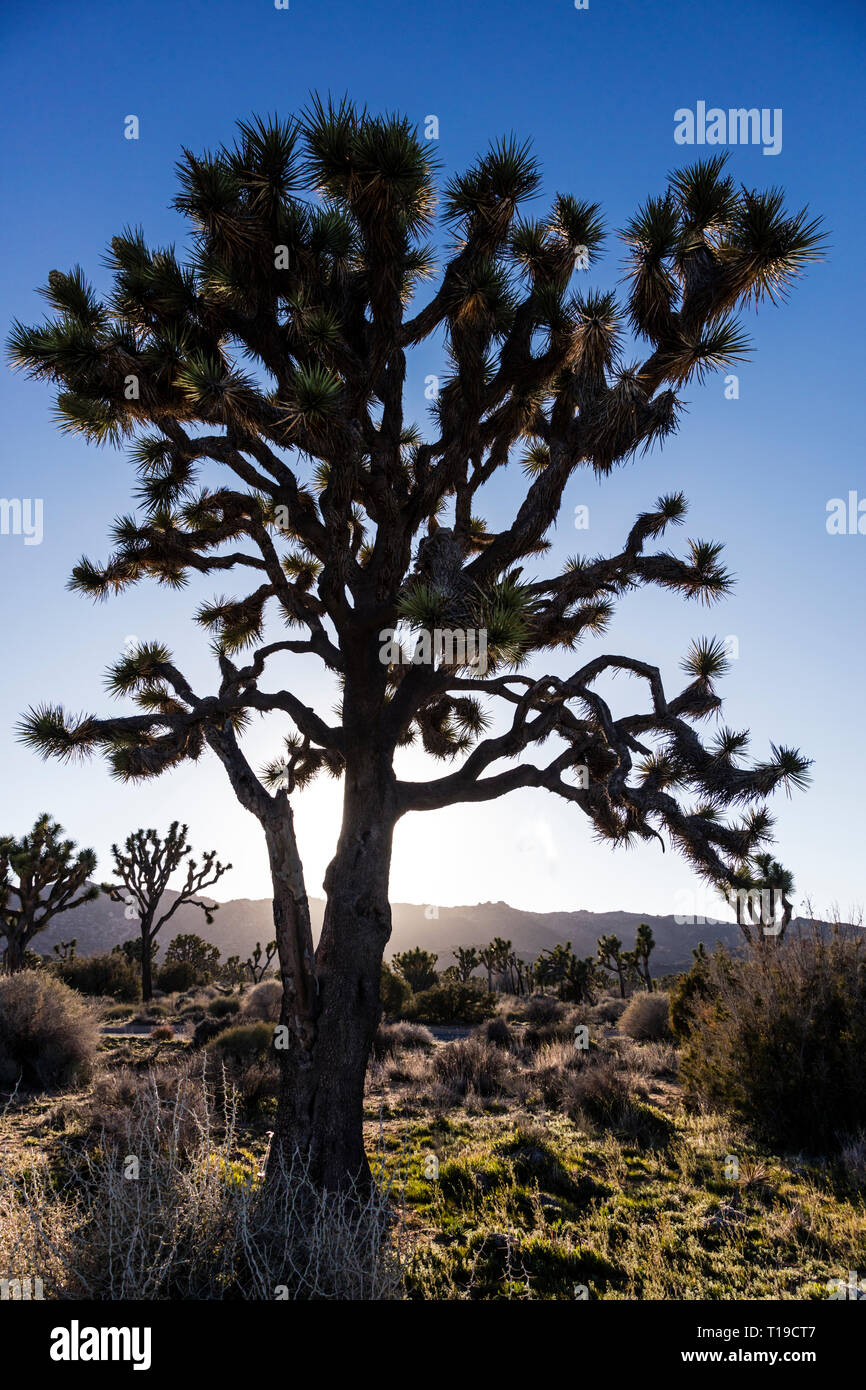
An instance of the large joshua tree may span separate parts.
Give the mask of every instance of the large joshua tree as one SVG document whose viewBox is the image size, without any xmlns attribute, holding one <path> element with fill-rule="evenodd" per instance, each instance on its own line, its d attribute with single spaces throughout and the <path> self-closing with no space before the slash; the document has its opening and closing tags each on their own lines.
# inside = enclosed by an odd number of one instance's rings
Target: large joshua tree
<svg viewBox="0 0 866 1390">
<path fill-rule="evenodd" d="M 784 746 L 747 765 L 741 736 L 723 729 L 705 743 L 695 726 L 720 708 L 721 644 L 700 639 L 685 658 L 686 685 L 670 696 L 656 667 L 615 652 L 572 660 L 564 676 L 544 669 L 605 629 L 620 596 L 649 583 L 709 603 L 730 587 L 717 544 L 693 539 L 681 555 L 653 544 L 686 513 L 682 495 L 665 496 L 633 522 L 618 553 L 545 566 L 544 555 L 571 476 L 586 468 L 602 475 L 673 433 L 682 407 L 678 391 L 747 350 L 734 312 L 751 301 L 779 298 L 820 248 L 817 223 L 784 210 L 782 195 L 737 188 L 719 156 L 673 174 L 664 195 L 649 200 L 622 233 L 629 259 L 623 306 L 612 291 L 572 290 L 574 267 L 592 267 L 604 239 L 598 206 L 560 193 L 545 216 L 525 219 L 517 210 L 538 191 L 541 175 L 528 147 L 509 137 L 445 185 L 441 209 L 453 240 L 440 274 L 426 237 L 434 225 L 436 173 L 430 149 L 407 120 L 316 100 L 298 120 L 242 123 L 234 146 L 180 160 L 177 206 L 193 226 L 189 252 L 150 248 L 137 230 L 111 241 L 112 291 L 100 299 L 79 269 L 51 273 L 44 293 L 55 314 L 43 326 L 12 328 L 13 362 L 58 384 L 61 425 L 96 442 L 129 443 L 139 478 L 140 511 L 114 522 L 114 551 L 105 564 L 79 561 L 71 585 L 99 599 L 150 576 L 176 592 L 196 573 L 237 579 L 232 591 L 200 607 L 196 618 L 212 634 L 219 675 L 210 692 L 195 690 L 165 646 L 144 643 L 111 669 L 113 692 L 135 699 L 136 714 L 73 717 L 53 703 L 29 711 L 22 734 L 44 756 L 104 753 L 119 778 L 147 778 L 210 749 L 222 761 L 238 800 L 263 826 L 273 878 L 274 923 L 284 990 L 281 1092 L 274 1154 L 300 1146 L 325 1185 L 367 1170 L 362 1137 L 363 1076 L 379 1012 L 380 963 L 390 930 L 388 884 L 393 828 L 405 813 L 491 800 L 517 788 L 540 787 L 571 802 L 610 845 L 667 838 L 714 884 L 736 883 L 745 859 L 770 837 L 769 793 L 804 781 L 808 760 Z M 343 826 L 324 882 L 327 903 L 316 951 L 292 821 L 296 792 L 320 771 L 343 777 Z M 412 349 L 435 343 L 449 363 L 424 433 L 405 417 L 404 392 Z M 279 676 L 288 656 L 316 657 L 342 689 L 338 716 L 310 708 Z M 254 714 L 277 713 L 287 725 L 285 754 L 257 774 L 243 750 L 243 728 Z M 480 512 L 505 470 L 522 467 L 527 479 L 510 524 L 491 531 Z M 616 718 L 597 683 L 618 670 L 635 678 L 647 697 L 633 713 Z M 397 776 L 394 753 L 413 741 L 453 767 L 418 782 Z M 389 634 L 409 627 L 424 635 L 409 663 Z M 622 357 L 628 328 L 637 360 Z M 469 633 L 465 646 L 435 635 Z"/>
</svg>

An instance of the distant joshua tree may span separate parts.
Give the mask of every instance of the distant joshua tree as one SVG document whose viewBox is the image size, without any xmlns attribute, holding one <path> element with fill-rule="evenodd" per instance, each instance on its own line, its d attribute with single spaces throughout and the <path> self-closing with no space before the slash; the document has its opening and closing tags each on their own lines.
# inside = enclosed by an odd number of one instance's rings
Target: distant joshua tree
<svg viewBox="0 0 866 1390">
<path fill-rule="evenodd" d="M 456 960 L 457 979 L 461 982 L 467 982 L 481 963 L 478 949 L 474 947 L 458 947 L 452 952 Z"/>
<path fill-rule="evenodd" d="M 400 973 L 415 993 L 428 988 L 436 983 L 436 972 L 435 967 L 439 956 L 420 947 L 415 947 L 408 951 L 394 955 L 392 964 Z"/>
<path fill-rule="evenodd" d="M 0 837 L 0 937 L 5 938 L 4 960 L 6 969 L 12 974 L 23 968 L 29 942 L 57 916 L 99 897 L 99 888 L 87 882 L 96 869 L 96 854 L 88 848 L 77 852 L 74 841 L 61 839 L 63 827 L 45 813 L 39 816 L 30 832 L 19 840 L 11 836 Z M 74 955 L 75 942 L 65 943 Z"/>
<path fill-rule="evenodd" d="M 615 935 L 611 934 L 600 937 L 597 943 L 597 961 L 600 966 L 614 974 L 617 978 L 621 997 L 625 999 L 626 993 L 625 983 L 628 971 L 628 963 L 627 954 L 623 950 L 622 941 Z"/>
<path fill-rule="evenodd" d="M 232 866 L 218 862 L 214 850 L 205 853 L 200 868 L 191 857 L 191 847 L 187 842 L 188 826 L 173 822 L 164 840 L 152 829 L 140 829 L 127 837 L 122 851 L 115 843 L 111 848 L 119 884 L 103 884 L 102 889 L 113 901 L 136 908 L 140 926 L 141 951 L 142 997 L 147 1001 L 153 996 L 152 967 L 155 937 L 166 922 L 170 920 L 181 906 L 188 905 L 202 909 L 209 925 L 219 905 L 198 901 L 196 895 L 219 880 Z M 186 868 L 186 878 L 179 889 L 174 903 L 161 915 L 156 915 L 172 874 L 181 868 Z"/>
<path fill-rule="evenodd" d="M 261 943 L 257 942 L 253 951 L 244 964 L 254 983 L 259 983 L 263 978 L 277 952 L 277 945 L 276 940 L 271 940 L 266 945 L 264 952 Z"/>
</svg>

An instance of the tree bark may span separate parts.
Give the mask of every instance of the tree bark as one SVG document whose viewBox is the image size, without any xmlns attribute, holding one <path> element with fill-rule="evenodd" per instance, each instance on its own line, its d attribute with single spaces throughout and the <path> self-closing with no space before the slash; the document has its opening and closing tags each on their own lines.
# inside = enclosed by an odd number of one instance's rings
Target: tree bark
<svg viewBox="0 0 866 1390">
<path fill-rule="evenodd" d="M 20 935 L 7 935 L 6 940 L 6 968 L 11 975 L 23 969 L 24 955 L 26 943 Z"/>
<path fill-rule="evenodd" d="M 149 927 L 142 920 L 141 929 L 141 964 L 142 998 L 144 1002 L 150 1001 L 153 993 L 152 974 L 151 941 Z"/>
<path fill-rule="evenodd" d="M 393 829 L 396 822 L 390 768 L 380 771 L 364 760 L 359 768 L 347 767 L 342 827 L 337 850 L 325 876 L 326 906 L 322 935 L 315 957 L 316 993 L 313 1036 L 306 1043 L 300 1029 L 290 1027 L 291 1046 L 283 1055 L 281 1087 L 268 1177 L 277 1180 L 281 1158 L 286 1164 L 300 1150 L 316 1186 L 335 1192 L 357 1183 L 363 1191 L 372 1180 L 363 1140 L 363 1097 L 368 1060 L 381 1013 L 380 992 L 381 961 L 392 928 L 388 890 Z"/>
</svg>

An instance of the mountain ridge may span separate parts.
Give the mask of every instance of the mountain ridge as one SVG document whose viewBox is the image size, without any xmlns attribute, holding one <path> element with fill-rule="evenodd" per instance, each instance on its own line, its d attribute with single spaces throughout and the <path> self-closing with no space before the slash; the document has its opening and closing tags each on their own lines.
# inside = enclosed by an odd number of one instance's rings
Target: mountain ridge
<svg viewBox="0 0 866 1390">
<path fill-rule="evenodd" d="M 497 935 L 511 940 L 518 955 L 535 957 L 540 951 L 570 941 L 579 956 L 594 955 L 598 936 L 614 933 L 630 949 L 639 922 L 647 922 L 657 940 L 652 965 L 658 975 L 688 968 L 699 941 L 710 949 L 720 940 L 731 949 L 741 944 L 740 932 L 734 923 L 720 921 L 686 924 L 676 922 L 674 916 L 616 910 L 596 912 L 585 909 L 538 912 L 515 908 L 501 901 L 447 907 L 392 903 L 392 931 L 385 958 L 419 945 L 438 954 L 440 969 L 452 962 L 451 953 L 456 946 L 481 946 Z M 235 954 L 246 960 L 258 940 L 264 943 L 274 935 L 270 899 L 239 898 L 218 904 L 212 925 L 208 925 L 201 910 L 187 904 L 176 911 L 160 941 L 159 960 L 170 940 L 179 933 L 194 932 L 219 948 L 223 958 Z M 57 917 L 32 941 L 32 949 L 49 954 L 55 943 L 76 938 L 79 955 L 100 954 L 137 935 L 137 920 L 126 918 L 124 906 L 103 896 Z M 310 902 L 314 939 L 319 939 L 325 901 L 313 897 Z M 169 907 L 178 895 L 169 889 L 163 897 Z M 210 907 L 215 901 L 203 897 Z"/>
</svg>

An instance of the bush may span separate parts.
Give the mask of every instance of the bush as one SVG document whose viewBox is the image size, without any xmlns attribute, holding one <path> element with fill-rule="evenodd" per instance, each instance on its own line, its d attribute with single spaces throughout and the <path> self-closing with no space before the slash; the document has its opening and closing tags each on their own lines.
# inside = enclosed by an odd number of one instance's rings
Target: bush
<svg viewBox="0 0 866 1390">
<path fill-rule="evenodd" d="M 262 1155 L 238 1147 L 236 1107 L 229 1097 L 225 1112 L 202 1081 L 181 1070 L 172 1076 L 129 1074 L 112 1081 L 93 1118 L 97 1143 L 83 1152 L 77 1142 L 61 1139 L 58 1157 L 74 1202 L 61 1200 L 55 1178 L 45 1163 L 4 1187 L 3 1199 L 22 1238 L 25 1260 L 6 1241 L 0 1253 L 0 1277 L 13 1277 L 22 1266 L 48 1271 L 60 1298 L 110 1301 L 269 1300 L 281 1285 L 291 1300 L 371 1301 L 400 1299 L 409 1239 L 394 1223 L 398 1205 L 392 1179 L 331 1194 L 316 1188 L 302 1159 L 275 1156 L 280 1180 L 266 1188 L 257 1177 Z M 140 1180 L 126 1180 L 124 1159 L 131 1154 L 140 1158 Z M 104 1110 L 111 1123 L 99 1132 L 99 1109 Z"/>
<path fill-rule="evenodd" d="M 92 957 L 70 957 L 53 965 L 54 974 L 67 985 L 83 994 L 114 998 L 122 1002 L 136 1002 L 141 996 L 140 970 L 122 954 L 118 952 Z"/>
<path fill-rule="evenodd" d="M 695 958 L 690 970 L 677 977 L 670 988 L 669 1001 L 670 1027 L 675 1037 L 680 1040 L 684 1040 L 690 1032 L 692 1011 L 697 1002 L 709 996 L 709 973 L 710 961 L 702 945 L 693 952 Z"/>
<path fill-rule="evenodd" d="M 411 1005 L 412 997 L 412 991 L 406 980 L 390 968 L 383 960 L 381 968 L 380 993 L 383 1012 L 387 1019 L 399 1019 Z"/>
<path fill-rule="evenodd" d="M 453 981 L 434 986 L 417 994 L 411 1007 L 411 1017 L 416 1021 L 428 1024 L 465 1023 L 470 1024 L 482 1022 L 496 1013 L 496 995 L 482 990 L 477 985 Z"/>
<path fill-rule="evenodd" d="M 283 996 L 283 988 L 279 982 L 271 980 L 259 983 L 249 994 L 245 999 L 243 1007 L 244 1018 L 258 1019 L 274 1023 L 279 1022 Z"/>
<path fill-rule="evenodd" d="M 263 1020 L 229 1027 L 223 1030 L 207 1044 L 207 1050 L 235 1060 L 239 1062 L 245 1062 L 265 1056 L 272 1047 L 274 1039 L 274 1027 Z"/>
<path fill-rule="evenodd" d="M 373 1042 L 372 1054 L 376 1061 L 388 1056 L 393 1057 L 401 1050 L 429 1049 L 435 1045 L 433 1037 L 425 1027 L 407 1022 L 388 1023 L 383 1021 L 379 1026 Z"/>
<path fill-rule="evenodd" d="M 496 1094 L 501 1088 L 506 1069 L 506 1059 L 502 1050 L 477 1037 L 453 1041 L 439 1048 L 433 1060 L 433 1071 L 437 1078 L 460 1096 L 464 1096 L 470 1091 L 475 1091 L 479 1096 L 486 1097 Z"/>
<path fill-rule="evenodd" d="M 152 1041 L 167 1041 L 174 1038 L 174 1030 L 170 1025 L 162 1024 L 152 1030 L 150 1037 Z"/>
<path fill-rule="evenodd" d="M 99 1041 L 98 1017 L 93 1007 L 62 981 L 43 971 L 24 971 L 0 980 L 0 1085 L 14 1087 L 19 1078 L 25 1086 L 40 1090 L 70 1085 L 89 1078 Z"/>
<path fill-rule="evenodd" d="M 633 995 L 619 1020 L 619 1030 L 636 1041 L 664 1041 L 671 1037 L 668 996 L 660 992 L 642 992 Z"/>
<path fill-rule="evenodd" d="M 479 1030 L 479 1035 L 492 1045 L 508 1049 L 514 1041 L 514 1035 L 507 1021 L 500 1016 L 486 1020 Z"/>
<path fill-rule="evenodd" d="M 207 1009 L 208 1014 L 214 1017 L 219 1018 L 239 1013 L 241 1007 L 240 1000 L 235 997 L 229 996 L 221 996 L 209 1002 Z"/>
<path fill-rule="evenodd" d="M 682 1063 L 682 1076 L 690 1094 L 718 1107 L 731 1110 L 765 1140 L 778 1145 L 823 1153 L 840 1148 L 845 1138 L 866 1126 L 866 1093 L 862 1072 L 866 1043 L 866 956 L 861 939 L 835 931 L 832 936 L 763 943 L 747 960 L 736 960 L 719 950 L 710 961 L 707 973 L 707 997 L 694 999 Z"/>
<path fill-rule="evenodd" d="M 234 1015 L 227 1015 L 220 1019 L 207 1016 L 202 1016 L 196 1024 L 193 1035 L 191 1046 L 195 1048 L 203 1047 L 229 1028 L 234 1025 Z"/>
<path fill-rule="evenodd" d="M 523 1016 L 529 1024 L 544 1025 L 556 1022 L 564 1017 L 566 1010 L 562 1002 L 550 995 L 539 994 L 530 996 L 526 1002 L 523 1012 Z"/>
<path fill-rule="evenodd" d="M 193 964 L 188 961 L 174 961 L 163 964 L 156 975 L 156 983 L 159 989 L 166 993 L 186 992 L 198 982 L 199 976 Z"/>
</svg>

